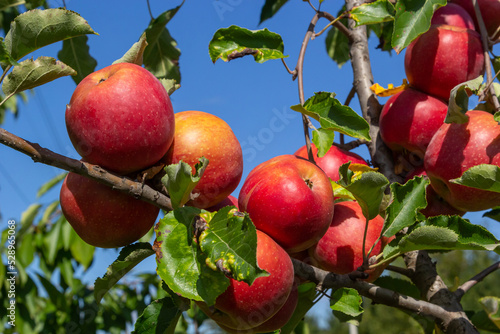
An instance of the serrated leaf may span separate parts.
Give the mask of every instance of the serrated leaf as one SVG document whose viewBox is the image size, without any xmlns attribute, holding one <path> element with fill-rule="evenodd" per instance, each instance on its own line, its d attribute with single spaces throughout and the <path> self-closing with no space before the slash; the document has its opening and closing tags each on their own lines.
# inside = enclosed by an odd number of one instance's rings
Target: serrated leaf
<svg viewBox="0 0 500 334">
<path fill-rule="evenodd" d="M 500 298 L 493 296 L 486 296 L 488 297 L 483 297 L 479 299 L 480 302 L 484 310 L 487 314 L 489 318 L 495 325 L 499 330 L 500 328 Z"/>
<path fill-rule="evenodd" d="M 349 40 L 347 36 L 338 29 L 334 28 L 330 28 L 325 39 L 325 44 L 326 50 L 331 59 L 336 63 L 340 69 L 346 62 L 350 60 L 350 54 Z M 341 19 L 340 22 L 347 26 L 347 19 Z"/>
<path fill-rule="evenodd" d="M 181 87 L 181 85 L 177 83 L 177 81 L 173 79 L 167 79 L 159 78 L 160 81 L 166 90 L 169 96 L 171 96 L 175 91 Z"/>
<path fill-rule="evenodd" d="M 42 185 L 38 190 L 37 192 L 37 196 L 38 198 L 45 194 L 46 193 L 62 181 L 63 181 L 67 174 L 67 171 L 56 176 Z"/>
<path fill-rule="evenodd" d="M 97 34 L 89 25 L 86 20 L 76 13 L 62 8 L 41 10 L 37 9 L 28 11 L 16 17 L 11 23 L 11 27 L 4 40 L 7 50 L 15 60 L 17 60 L 34 51 L 44 46 L 70 38 L 88 34 Z"/>
<path fill-rule="evenodd" d="M 72 76 L 72 78 L 76 84 L 80 83 L 85 77 L 95 71 L 98 62 L 89 54 L 88 37 L 86 36 L 80 36 L 72 38 L 63 41 L 62 49 L 58 53 L 59 60 L 63 62 L 75 70 L 77 74 Z"/>
<path fill-rule="evenodd" d="M 179 67 L 179 63 L 180 51 L 177 47 L 177 43 L 175 40 L 170 34 L 166 26 L 168 23 L 175 15 L 184 3 L 184 0 L 179 6 L 164 12 L 150 22 L 149 27 L 145 30 L 147 45 L 143 54 L 143 61 L 145 68 L 155 75 L 158 78 L 174 79 L 180 83 L 181 79 Z"/>
<path fill-rule="evenodd" d="M 431 19 L 435 10 L 440 7 L 446 5 L 446 0 L 398 0 L 395 6 L 396 7 L 396 11 L 392 41 L 392 45 L 396 52 L 399 53 L 411 43 L 415 39 L 420 35 L 428 30 L 430 26 Z"/>
<path fill-rule="evenodd" d="M 370 171 L 356 174 L 349 169 L 350 163 L 345 163 L 339 169 L 340 180 L 336 183 L 343 187 L 353 195 L 358 202 L 362 209 L 364 216 L 371 220 L 379 214 L 379 209 L 383 199 L 385 189 L 389 183 L 386 177 L 382 174 L 378 172 Z"/>
<path fill-rule="evenodd" d="M 286 3 L 289 1 L 287 0 L 266 0 L 266 1 L 261 11 L 260 20 L 259 24 L 260 24 L 264 21 L 274 16 L 279 9 Z"/>
<path fill-rule="evenodd" d="M 394 5 L 390 1 L 384 0 L 376 0 L 378 1 L 363 4 L 352 9 L 349 14 L 351 19 L 355 20 L 357 25 L 366 25 L 392 21 L 394 20 L 395 10 Z"/>
<path fill-rule="evenodd" d="M 478 78 L 462 83 L 456 86 L 452 89 L 450 93 L 450 97 L 448 105 L 448 109 L 446 117 L 444 121 L 446 123 L 456 123 L 460 124 L 468 122 L 468 116 L 464 115 L 469 109 L 469 95 L 472 93 L 477 93 L 479 90 L 483 82 L 483 77 L 479 76 Z"/>
<path fill-rule="evenodd" d="M 207 158 L 201 157 L 195 167 L 195 172 L 193 176 L 191 165 L 181 161 L 177 164 L 168 165 L 164 169 L 166 173 L 164 177 L 161 180 L 167 190 L 171 200 L 173 209 L 179 208 L 189 201 L 191 192 L 196 186 L 200 180 L 209 162 Z"/>
<path fill-rule="evenodd" d="M 388 276 L 381 276 L 373 283 L 376 285 L 399 293 L 408 296 L 412 297 L 416 299 L 420 299 L 421 298 L 419 289 L 414 285 L 411 281 L 399 278 Z"/>
<path fill-rule="evenodd" d="M 417 215 L 419 210 L 425 208 L 427 205 L 425 194 L 426 188 L 429 183 L 428 178 L 420 177 L 416 177 L 403 185 L 397 183 L 393 183 L 390 185 L 392 197 L 392 201 L 386 210 L 386 218 L 382 232 L 385 237 L 390 237 L 404 228 L 412 225 L 417 222 Z"/>
<path fill-rule="evenodd" d="M 258 267 L 256 255 L 257 240 L 256 229 L 249 217 L 248 214 L 241 214 L 236 212 L 234 207 L 224 207 L 216 213 L 208 223 L 208 228 L 203 232 L 199 238 L 199 242 L 202 252 L 207 255 L 207 260 L 214 268 L 217 264 L 222 267 L 225 274 L 239 281 L 243 281 L 250 285 L 259 277 L 268 276 L 267 272 Z"/>
<path fill-rule="evenodd" d="M 328 151 L 331 147 L 333 143 L 335 134 L 331 129 L 326 129 L 320 128 L 316 130 L 313 130 L 312 135 L 312 140 L 315 145 L 318 149 L 318 154 L 317 152 L 318 157 L 323 157 Z"/>
<path fill-rule="evenodd" d="M 29 59 L 21 62 L 19 66 L 15 66 L 12 71 L 5 78 L 2 87 L 3 92 L 8 96 L 19 92 L 39 86 L 64 76 L 72 75 L 76 75 L 76 71 L 62 62 L 50 57 L 40 57 L 35 60 Z"/>
<path fill-rule="evenodd" d="M 101 278 L 97 278 L 94 284 L 94 297 L 97 303 L 99 304 L 103 297 L 120 279 L 142 261 L 146 258 L 154 254 L 151 244 L 147 243 L 137 243 L 123 247 L 117 259 L 109 266 L 105 275 Z"/>
<path fill-rule="evenodd" d="M 450 182 L 465 186 L 474 188 L 484 190 L 495 192 L 500 192 L 500 167 L 495 165 L 487 164 L 480 164 L 482 165 L 477 165 L 470 168 L 463 173 L 461 177 L 454 179 L 450 180 Z"/>
<path fill-rule="evenodd" d="M 341 288 L 334 291 L 331 297 L 330 302 L 330 307 L 336 317 L 342 322 L 350 322 L 359 323 L 360 317 L 364 311 L 362 305 L 362 299 L 358 292 L 354 289 L 348 288 Z"/>
<path fill-rule="evenodd" d="M 120 58 L 113 62 L 113 64 L 122 63 L 132 63 L 137 65 L 142 66 L 143 62 L 143 55 L 144 51 L 148 44 L 146 37 L 146 33 L 144 32 L 139 39 L 139 41 L 133 44 L 131 48 Z"/>
<path fill-rule="evenodd" d="M 156 225 L 155 230 L 157 237 L 155 241 L 154 248 L 156 252 L 157 270 L 158 274 L 172 291 L 186 298 L 199 301 L 204 301 L 209 305 L 213 305 L 216 299 L 229 285 L 229 279 L 220 271 L 209 268 L 206 264 L 206 256 L 203 254 L 194 240 L 194 236 L 193 225 L 196 218 L 203 211 L 193 207 L 183 207 L 170 212 Z"/>
<path fill-rule="evenodd" d="M 367 140 L 371 140 L 369 133 L 369 125 L 364 118 L 359 115 L 352 109 L 348 106 L 346 106 L 336 99 L 334 93 L 323 92 L 319 92 L 305 102 L 303 106 L 299 104 L 291 107 L 291 109 L 311 117 L 319 122 L 322 128 L 336 131 L 352 137 Z"/>
<path fill-rule="evenodd" d="M 318 294 L 316 290 L 316 284 L 309 282 L 299 285 L 298 290 L 298 301 L 295 310 L 287 324 L 282 328 L 280 334 L 291 334 L 300 322 L 302 322 L 306 314 L 315 304 L 315 300 Z"/>
<path fill-rule="evenodd" d="M 154 334 L 158 333 L 173 334 L 178 320 L 182 313 L 182 312 L 170 296 L 157 300 L 152 301 L 144 310 L 135 323 L 134 332 L 136 334 Z"/>
<path fill-rule="evenodd" d="M 242 57 L 248 55 L 252 55 L 257 63 L 262 63 L 268 60 L 284 58 L 288 56 L 283 55 L 284 48 L 283 41 L 280 35 L 270 31 L 266 28 L 261 30 L 250 30 L 233 25 L 229 27 L 217 30 L 209 44 L 209 53 L 211 60 L 215 63 L 219 58 L 226 62 L 233 59 Z"/>
</svg>

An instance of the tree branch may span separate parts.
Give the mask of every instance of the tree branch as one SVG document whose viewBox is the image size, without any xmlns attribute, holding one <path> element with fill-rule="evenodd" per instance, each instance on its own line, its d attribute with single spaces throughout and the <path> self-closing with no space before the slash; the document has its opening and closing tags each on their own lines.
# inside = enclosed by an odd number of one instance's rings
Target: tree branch
<svg viewBox="0 0 500 334">
<path fill-rule="evenodd" d="M 459 301 L 465 294 L 465 293 L 478 283 L 480 282 L 486 277 L 490 274 L 499 269 L 500 269 L 500 261 L 499 261 L 482 271 L 460 286 L 455 292 L 456 297 Z"/>
<path fill-rule="evenodd" d="M 48 149 L 42 147 L 38 144 L 27 141 L 9 132 L 4 129 L 0 128 L 0 143 L 16 150 L 32 158 L 32 161 L 52 166 L 71 172 L 88 177 L 94 180 L 109 186 L 115 189 L 129 194 L 134 197 L 145 201 L 165 210 L 172 210 L 170 198 L 164 194 L 143 183 L 134 181 L 126 177 L 117 175 L 109 172 L 99 166 L 67 157 L 56 153 Z"/>
</svg>

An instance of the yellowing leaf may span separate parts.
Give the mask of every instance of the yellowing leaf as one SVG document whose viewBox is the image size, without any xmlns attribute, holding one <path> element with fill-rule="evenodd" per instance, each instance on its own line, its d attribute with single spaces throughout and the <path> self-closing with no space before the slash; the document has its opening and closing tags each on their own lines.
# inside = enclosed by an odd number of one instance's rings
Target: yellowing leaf
<svg viewBox="0 0 500 334">
<path fill-rule="evenodd" d="M 370 88 L 377 96 L 382 97 L 386 97 L 394 95 L 399 92 L 409 87 L 409 85 L 407 81 L 407 79 L 403 79 L 403 84 L 399 86 L 395 87 L 394 86 L 393 84 L 389 84 L 387 89 L 381 86 L 377 83 L 373 84 Z"/>
</svg>

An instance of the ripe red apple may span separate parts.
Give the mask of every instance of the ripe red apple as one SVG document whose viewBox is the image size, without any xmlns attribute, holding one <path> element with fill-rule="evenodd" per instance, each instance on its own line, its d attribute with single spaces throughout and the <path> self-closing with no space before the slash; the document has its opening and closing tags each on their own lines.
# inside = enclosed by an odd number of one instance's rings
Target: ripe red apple
<svg viewBox="0 0 500 334">
<path fill-rule="evenodd" d="M 318 148 L 313 144 L 311 144 L 313 156 L 316 163 L 327 175 L 332 181 L 339 181 L 339 167 L 344 164 L 348 162 L 359 164 L 368 165 L 368 164 L 362 157 L 355 153 L 348 151 L 342 149 L 333 145 L 323 157 L 318 157 L 317 154 Z M 295 152 L 295 155 L 308 159 L 308 155 L 306 146 L 304 145 Z"/>
<path fill-rule="evenodd" d="M 184 111 L 175 114 L 175 121 L 176 125 L 174 141 L 166 157 L 166 162 L 171 165 L 182 161 L 189 164 L 193 169 L 199 158 L 203 156 L 208 159 L 209 163 L 200 181 L 192 192 L 199 196 L 187 204 L 201 208 L 207 208 L 220 202 L 234 191 L 238 185 L 243 171 L 243 158 L 241 146 L 238 140 L 227 123 L 215 115 L 199 111 Z"/>
<path fill-rule="evenodd" d="M 434 25 L 426 32 L 410 43 L 406 50 L 404 66 L 409 83 L 412 87 L 445 100 L 449 99 L 451 89 L 463 82 L 474 79 L 484 73 L 484 56 L 480 36 L 477 32 L 473 30 L 445 25 Z"/>
<path fill-rule="evenodd" d="M 207 211 L 214 212 L 219 210 L 227 206 L 236 206 L 234 207 L 238 208 L 238 200 L 234 196 L 230 195 L 220 202 L 208 208 L 206 208 Z"/>
<path fill-rule="evenodd" d="M 137 65 L 128 63 L 119 63 L 99 70 L 89 75 L 80 82 L 74 92 L 66 109 L 66 125 L 69 136 L 77 152 L 87 161 L 118 173 L 126 174 L 146 168 L 158 162 L 166 153 L 172 142 L 174 134 L 174 115 L 170 99 L 161 82 L 145 69 Z"/>
<path fill-rule="evenodd" d="M 489 37 L 493 39 L 496 39 L 500 37 L 500 14 L 500 1 L 496 0 L 477 0 L 481 13 L 481 15 L 485 24 Z M 469 13 L 473 20 L 475 24 L 477 32 L 479 29 L 478 23 L 473 5 L 472 0 L 450 0 L 450 2 L 458 4 L 462 7 Z"/>
<path fill-rule="evenodd" d="M 366 221 L 359 204 L 354 201 L 343 201 L 335 204 L 335 212 L 330 226 L 325 234 L 318 243 L 309 249 L 309 253 L 318 266 L 324 270 L 339 274 L 347 274 L 356 270 L 363 264 L 363 239 Z M 384 220 L 381 216 L 377 216 L 369 221 L 365 245 L 365 250 L 366 254 L 379 237 L 383 228 Z M 378 255 L 382 250 L 382 244 L 380 240 L 373 249 L 370 255 Z M 370 276 L 368 280 L 373 281 L 377 277 Z M 377 271 L 377 276 L 382 273 Z"/>
<path fill-rule="evenodd" d="M 474 22 L 470 14 L 464 8 L 457 4 L 453 3 L 448 3 L 444 6 L 439 8 L 435 11 L 431 20 L 431 24 L 441 24 L 454 26 L 471 29 L 475 30 Z"/>
<path fill-rule="evenodd" d="M 220 325 L 237 330 L 247 330 L 263 324 L 277 313 L 285 304 L 292 290 L 294 279 L 294 272 L 293 265 L 289 256 L 274 240 L 264 233 L 257 230 L 257 262 L 260 268 L 266 270 L 270 275 L 266 277 L 259 277 L 250 286 L 246 283 L 230 279 L 230 285 L 225 292 L 218 296 L 213 307 L 209 307 L 205 304 L 200 302 L 197 303 L 201 310 Z"/>
<path fill-rule="evenodd" d="M 500 194 L 494 192 L 481 190 L 450 183 L 449 180 L 459 178 L 467 169 L 480 164 L 491 164 L 500 166 L 500 126 L 490 113 L 476 110 L 470 110 L 466 114 L 469 118 L 468 122 L 463 124 L 443 124 L 433 137 L 429 145 L 424 158 L 424 166 L 432 186 L 438 195 L 442 197 L 452 206 L 462 211 L 482 211 L 500 205 Z"/>
<path fill-rule="evenodd" d="M 457 215 L 462 216 L 466 213 L 453 207 L 437 194 L 432 186 L 426 186 L 426 196 L 427 206 L 423 209 L 420 212 L 427 218 L 435 216 L 444 215 Z M 426 170 L 422 167 L 417 168 L 407 175 L 406 182 L 416 176 L 423 176 L 427 177 Z"/>
<path fill-rule="evenodd" d="M 381 137 L 388 147 L 395 151 L 400 151 L 404 149 L 423 157 L 428 144 L 434 134 L 443 122 L 446 116 L 448 107 L 445 102 L 415 89 L 408 88 L 390 97 L 385 104 L 382 110 L 379 121 Z"/>
<path fill-rule="evenodd" d="M 334 209 L 333 205 L 334 201 L 332 187 L 328 177 L 320 168 L 306 159 L 292 155 L 281 155 L 260 164 L 249 173 L 241 189 L 238 200 L 240 210 L 248 212 L 257 229 L 265 232 L 280 244 L 287 251 L 291 253 L 299 252 L 308 248 L 318 241 L 326 231 L 331 221 Z"/>
<path fill-rule="evenodd" d="M 122 247 L 138 240 L 152 228 L 159 214 L 159 208 L 144 201 L 136 199 L 129 195 L 113 189 L 88 178 L 74 173 L 69 173 L 63 182 L 60 193 L 60 204 L 64 216 L 79 236 L 87 243 L 96 247 L 109 248 Z"/>
</svg>

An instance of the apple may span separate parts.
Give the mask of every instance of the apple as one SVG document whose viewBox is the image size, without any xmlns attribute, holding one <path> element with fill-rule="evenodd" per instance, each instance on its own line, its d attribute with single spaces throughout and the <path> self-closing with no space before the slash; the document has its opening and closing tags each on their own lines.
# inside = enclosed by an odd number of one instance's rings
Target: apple
<svg viewBox="0 0 500 334">
<path fill-rule="evenodd" d="M 455 208 L 462 211 L 481 211 L 500 205 L 500 193 L 482 190 L 451 183 L 451 179 L 459 178 L 467 169 L 480 164 L 491 164 L 500 166 L 500 126 L 490 113 L 477 110 L 470 110 L 466 114 L 469 118 L 468 122 L 461 124 L 451 123 L 442 125 L 430 142 L 424 158 L 424 167 L 429 178 L 432 186 L 438 195 Z"/>
<path fill-rule="evenodd" d="M 449 100 L 450 92 L 457 84 L 476 78 L 484 73 L 484 56 L 480 36 L 475 30 L 445 25 L 434 25 L 426 32 L 410 43 L 406 50 L 404 62 L 405 71 L 409 82 L 412 87 L 445 100 Z"/>
<path fill-rule="evenodd" d="M 173 140 L 175 126 L 173 108 L 169 97 L 161 82 L 145 69 L 137 65 L 129 63 L 120 63 L 103 68 L 90 74 L 81 81 L 76 88 L 66 109 L 66 125 L 69 136 L 77 152 L 88 162 L 99 165 L 111 171 L 122 174 L 127 174 L 144 169 L 158 162 L 168 150 Z"/>
<path fill-rule="evenodd" d="M 60 204 L 64 216 L 79 236 L 87 243 L 96 247 L 109 248 L 122 247 L 138 240 L 152 228 L 159 214 L 159 208 L 151 204 L 133 197 L 83 176 L 73 173 L 69 173 L 63 182 L 60 192 Z"/>
<path fill-rule="evenodd" d="M 360 205 L 354 201 L 344 201 L 335 204 L 335 213 L 327 231 L 317 244 L 310 248 L 309 252 L 316 265 L 322 269 L 338 274 L 348 274 L 358 269 L 363 263 L 363 239 L 366 223 L 366 219 L 363 214 Z M 381 233 L 384 224 L 384 220 L 381 216 L 377 216 L 369 221 L 365 245 L 365 251 L 367 255 L 372 246 L 377 242 L 372 251 L 370 256 L 378 255 L 382 250 L 382 241 L 377 241 Z M 367 279 L 371 281 L 377 279 L 372 275 Z M 377 271 L 377 276 L 382 273 Z"/>
<path fill-rule="evenodd" d="M 285 304 L 292 290 L 294 282 L 294 271 L 292 262 L 288 254 L 270 237 L 263 232 L 257 230 L 257 262 L 259 267 L 268 272 L 269 276 L 257 278 L 251 286 L 241 281 L 230 279 L 230 285 L 222 294 L 218 296 L 213 307 L 209 307 L 203 302 L 196 303 L 204 313 L 219 324 L 234 330 L 247 330 L 263 324 L 277 313 Z"/>
<path fill-rule="evenodd" d="M 192 192 L 198 197 L 186 204 L 201 208 L 207 208 L 221 202 L 234 191 L 240 182 L 243 170 L 243 156 L 240 144 L 229 125 L 219 117 L 205 112 L 197 111 L 184 111 L 175 114 L 175 121 L 176 125 L 174 141 L 165 158 L 167 164 L 174 164 L 182 161 L 190 165 L 194 170 L 194 166 L 202 156 L 208 159 L 209 163 L 200 181 Z"/>
<path fill-rule="evenodd" d="M 496 0 L 477 0 L 481 13 L 481 15 L 485 24 L 489 37 L 493 39 L 496 39 L 500 37 L 500 1 Z M 450 0 L 451 3 L 457 4 L 464 8 L 471 16 L 475 24 L 477 32 L 479 31 L 479 27 L 476 15 L 474 9 L 472 0 Z"/>
<path fill-rule="evenodd" d="M 461 6 L 457 4 L 453 3 L 448 3 L 444 6 L 439 8 L 435 11 L 431 20 L 431 24 L 441 24 L 454 26 L 466 28 L 475 30 L 474 22 L 470 14 Z"/>
<path fill-rule="evenodd" d="M 342 149 L 334 145 L 333 145 L 322 158 L 317 156 L 318 148 L 313 144 L 311 144 L 312 152 L 316 163 L 327 175 L 332 181 L 338 181 L 340 177 L 339 176 L 339 167 L 344 164 L 348 162 L 359 164 L 368 165 L 368 164 L 362 157 L 355 153 L 348 151 Z M 295 152 L 295 155 L 308 159 L 307 147 L 304 145 Z"/>
<path fill-rule="evenodd" d="M 208 208 L 206 208 L 206 210 L 211 212 L 215 212 L 227 206 L 236 206 L 234 207 L 238 208 L 238 202 L 237 198 L 231 195 L 230 195 L 224 199 L 220 202 Z"/>
<path fill-rule="evenodd" d="M 423 209 L 419 211 L 427 218 L 435 216 L 444 215 L 457 215 L 462 216 L 466 213 L 453 207 L 437 194 L 432 186 L 426 186 L 426 196 L 427 206 Z M 422 165 L 414 170 L 406 176 L 406 182 L 416 176 L 421 176 L 428 177 Z"/>
<path fill-rule="evenodd" d="M 327 230 L 333 216 L 334 202 L 332 187 L 328 176 L 317 166 L 306 159 L 293 155 L 280 155 L 260 164 L 249 173 L 240 191 L 238 201 L 240 211 L 247 211 L 256 228 L 266 233 L 279 243 L 288 253 L 295 253 L 307 249 L 318 241 Z"/>
<path fill-rule="evenodd" d="M 442 124 L 446 116 L 448 107 L 446 103 L 441 100 L 412 88 L 408 88 L 390 97 L 385 104 L 381 112 L 379 122 L 381 139 L 386 143 L 386 145 L 394 151 L 401 151 L 405 149 L 416 154 L 421 157 L 423 157 L 428 144 L 434 134 Z"/>
</svg>

